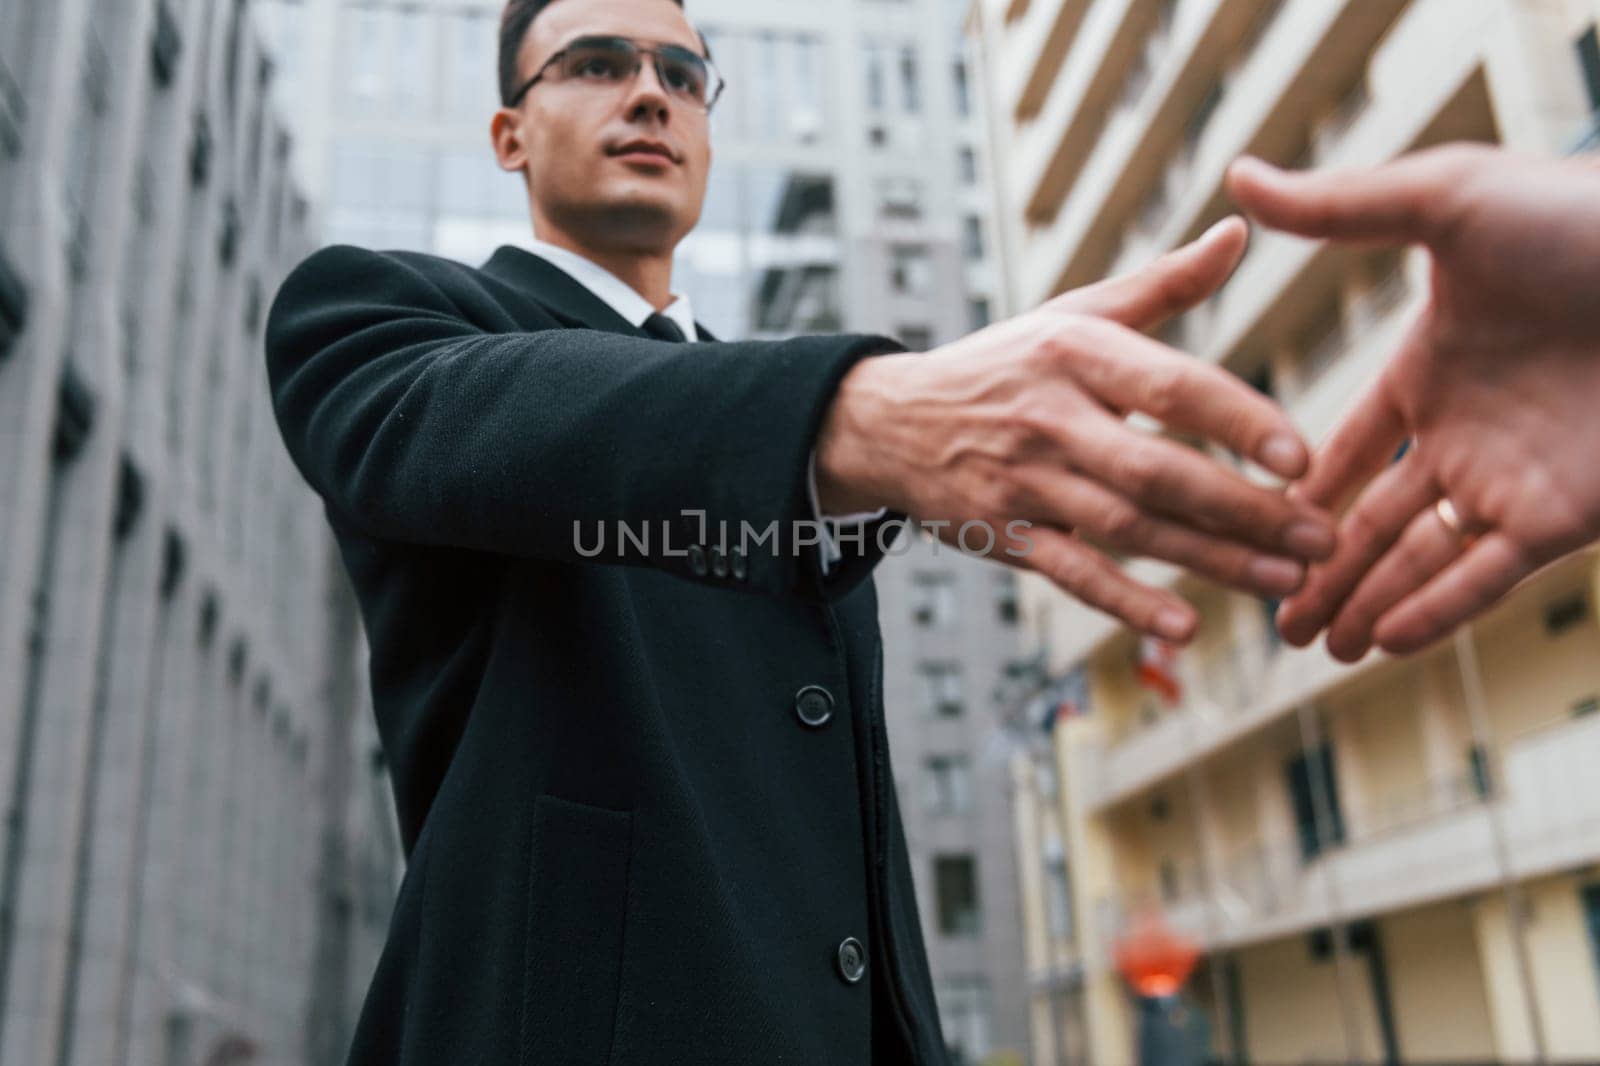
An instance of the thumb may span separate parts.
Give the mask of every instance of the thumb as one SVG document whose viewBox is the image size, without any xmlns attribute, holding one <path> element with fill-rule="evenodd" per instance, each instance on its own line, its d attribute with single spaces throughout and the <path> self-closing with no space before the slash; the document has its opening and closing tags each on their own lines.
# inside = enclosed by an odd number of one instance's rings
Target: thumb
<svg viewBox="0 0 1600 1066">
<path fill-rule="evenodd" d="M 1149 330 L 1203 302 L 1219 289 L 1241 260 L 1248 242 L 1248 227 L 1238 216 L 1231 216 L 1220 221 L 1194 241 L 1160 257 L 1143 269 L 1065 293 L 1051 301 L 1051 305 L 1065 311 L 1109 319 L 1134 330 Z"/>
<path fill-rule="evenodd" d="M 1226 181 L 1228 191 L 1240 208 L 1264 225 L 1306 237 L 1382 243 L 1426 242 L 1439 226 L 1445 195 L 1459 179 L 1464 152 L 1447 148 L 1416 153 L 1387 164 L 1365 170 L 1288 172 L 1251 157 L 1240 158 L 1228 170 Z"/>
</svg>

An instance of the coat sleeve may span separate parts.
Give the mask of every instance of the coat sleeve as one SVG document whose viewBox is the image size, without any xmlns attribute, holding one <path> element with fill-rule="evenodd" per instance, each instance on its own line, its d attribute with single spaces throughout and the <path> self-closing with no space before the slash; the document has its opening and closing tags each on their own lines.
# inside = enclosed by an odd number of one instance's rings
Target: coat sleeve
<svg viewBox="0 0 1600 1066">
<path fill-rule="evenodd" d="M 865 576 L 884 549 L 879 535 L 823 576 L 806 486 L 808 455 L 839 380 L 858 359 L 903 347 L 884 337 L 846 335 L 800 337 L 787 341 L 680 344 L 560 325 L 516 333 L 483 328 L 496 310 L 471 273 L 446 262 L 336 245 L 312 254 L 289 275 L 275 298 L 266 329 L 267 371 L 275 415 L 293 462 L 339 520 L 366 537 L 562 561 L 657 566 L 698 581 L 813 599 L 836 599 Z"/>
</svg>

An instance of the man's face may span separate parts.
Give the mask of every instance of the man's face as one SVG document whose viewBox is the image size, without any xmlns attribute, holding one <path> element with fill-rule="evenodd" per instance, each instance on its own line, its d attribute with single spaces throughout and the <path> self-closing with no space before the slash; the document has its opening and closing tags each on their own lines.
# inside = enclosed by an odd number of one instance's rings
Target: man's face
<svg viewBox="0 0 1600 1066">
<path fill-rule="evenodd" d="M 666 91 L 649 56 L 636 77 L 617 86 L 558 79 L 547 73 L 495 127 L 497 149 L 503 168 L 527 172 L 536 225 L 540 217 L 591 247 L 646 253 L 670 252 L 699 220 L 711 158 L 708 117 L 702 109 Z M 520 49 L 520 81 L 533 76 L 550 58 L 576 38 L 600 35 L 624 36 L 648 45 L 671 43 L 702 53 L 702 44 L 682 8 L 668 0 L 556 0 L 536 17 Z"/>
</svg>

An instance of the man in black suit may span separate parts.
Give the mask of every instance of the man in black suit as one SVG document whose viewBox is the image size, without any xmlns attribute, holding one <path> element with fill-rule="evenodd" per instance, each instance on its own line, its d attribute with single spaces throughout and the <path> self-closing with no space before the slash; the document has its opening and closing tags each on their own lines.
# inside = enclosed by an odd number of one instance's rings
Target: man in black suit
<svg viewBox="0 0 1600 1066">
<path fill-rule="evenodd" d="M 298 266 L 277 294 L 267 332 L 274 409 L 291 455 L 324 502 L 368 627 L 375 703 L 409 865 L 350 1056 L 356 1064 L 945 1063 L 883 727 L 880 644 L 870 572 L 907 516 L 1007 531 L 1006 556 L 1145 630 L 1184 640 L 1195 625 L 1192 610 L 1169 592 L 1132 582 L 1088 541 L 1173 560 L 1235 584 L 1282 596 L 1331 545 L 1328 519 L 1178 444 L 1128 428 L 1120 416 L 1138 408 L 1297 477 L 1307 453 L 1282 413 L 1240 383 L 1138 333 L 1212 292 L 1242 253 L 1243 227 L 1235 220 L 1141 274 L 1088 288 L 931 353 L 908 353 L 888 338 L 845 335 L 733 344 L 712 340 L 669 289 L 673 249 L 698 220 L 710 158 L 707 115 L 720 85 L 700 39 L 675 0 L 512 0 L 502 21 L 501 107 L 491 127 L 500 165 L 525 176 L 536 243 L 500 249 L 479 269 L 420 254 L 328 247 Z M 818 535 L 817 513 L 851 519 L 837 537 Z"/>
</svg>

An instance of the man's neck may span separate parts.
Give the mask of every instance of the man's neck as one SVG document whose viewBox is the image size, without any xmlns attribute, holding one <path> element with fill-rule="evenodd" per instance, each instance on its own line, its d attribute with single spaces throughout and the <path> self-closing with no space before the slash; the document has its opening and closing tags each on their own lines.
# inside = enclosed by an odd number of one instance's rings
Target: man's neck
<svg viewBox="0 0 1600 1066">
<path fill-rule="evenodd" d="M 538 239 L 581 256 L 610 272 L 638 293 L 659 312 L 674 302 L 670 291 L 673 262 L 670 254 L 663 257 L 628 251 L 604 251 L 587 247 L 555 229 L 535 233 Z"/>
</svg>

